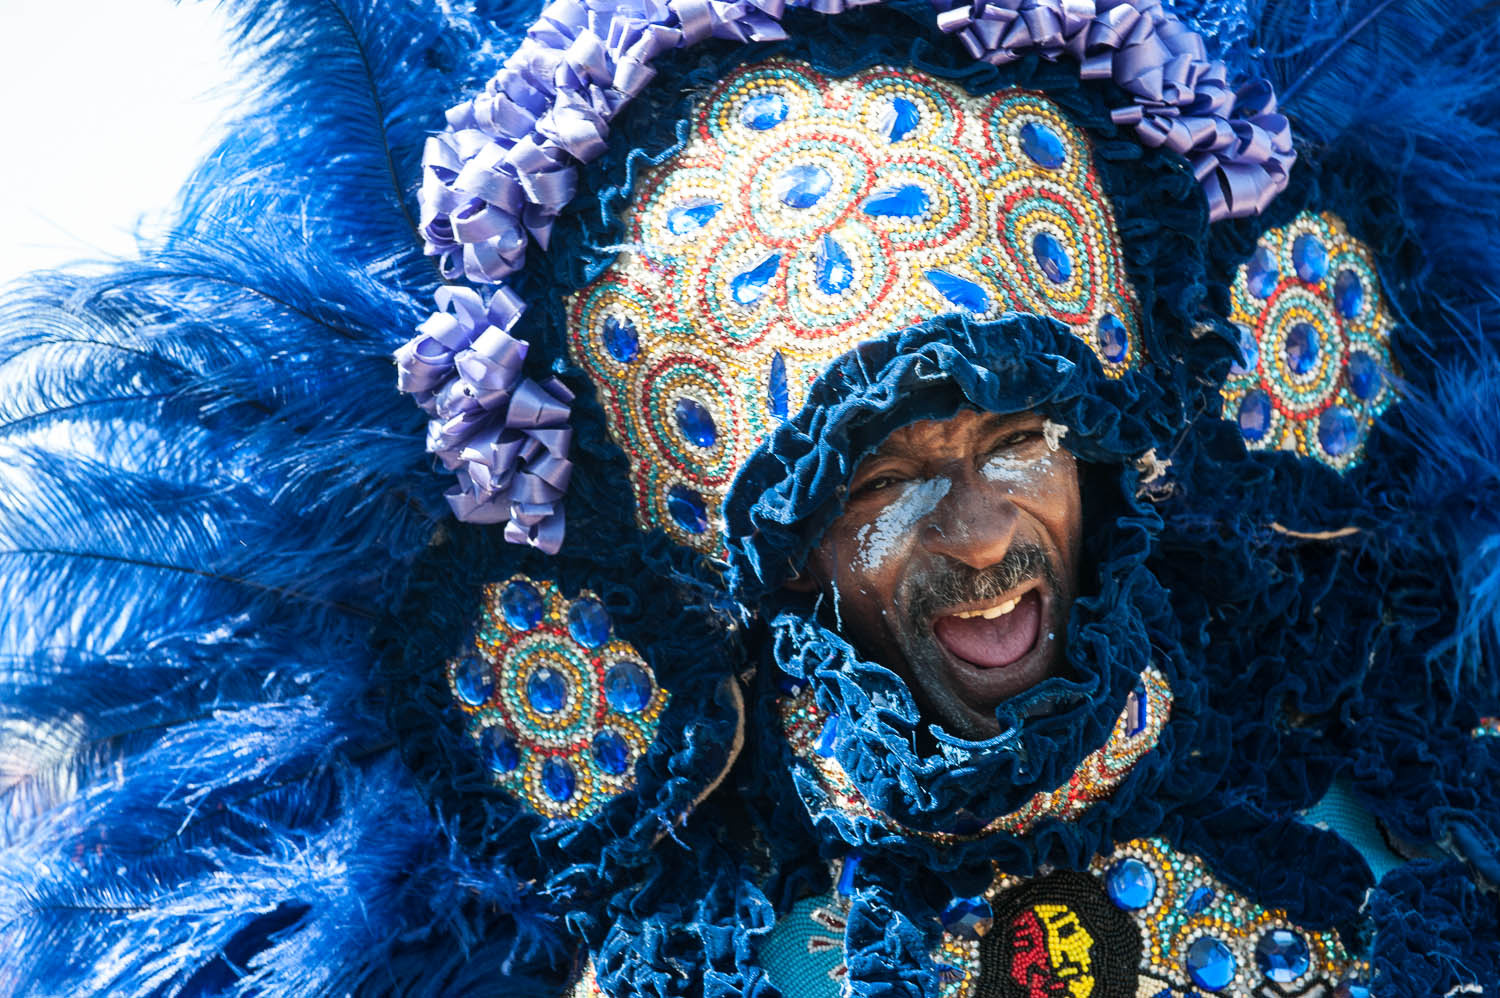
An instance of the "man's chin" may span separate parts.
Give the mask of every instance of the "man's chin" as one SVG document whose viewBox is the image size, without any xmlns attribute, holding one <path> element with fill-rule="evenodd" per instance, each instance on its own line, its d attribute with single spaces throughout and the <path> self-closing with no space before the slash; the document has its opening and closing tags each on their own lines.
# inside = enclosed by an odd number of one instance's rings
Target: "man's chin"
<svg viewBox="0 0 1500 998">
<path fill-rule="evenodd" d="M 1040 634 L 1034 646 L 1019 658 L 1003 666 L 982 665 L 957 656 L 935 638 L 923 642 L 924 647 L 919 654 L 908 658 L 913 665 L 914 693 L 925 720 L 933 721 L 951 735 L 970 740 L 985 740 L 1001 733 L 995 711 L 1002 703 L 1031 689 L 1046 679 L 1058 673 L 1061 656 L 1054 628 Z"/>
</svg>

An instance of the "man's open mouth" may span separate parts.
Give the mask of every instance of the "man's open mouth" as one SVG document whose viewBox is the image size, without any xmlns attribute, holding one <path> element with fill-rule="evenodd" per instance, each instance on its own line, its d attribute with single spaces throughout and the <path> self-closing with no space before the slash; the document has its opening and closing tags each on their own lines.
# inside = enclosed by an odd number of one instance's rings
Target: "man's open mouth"
<svg viewBox="0 0 1500 998">
<path fill-rule="evenodd" d="M 1039 588 L 1033 585 L 1024 592 L 1004 598 L 983 606 L 968 608 L 938 617 L 932 625 L 935 638 L 954 658 L 982 669 L 1000 669 L 1017 663 L 1036 646 L 1042 628 L 1043 600 Z"/>
</svg>

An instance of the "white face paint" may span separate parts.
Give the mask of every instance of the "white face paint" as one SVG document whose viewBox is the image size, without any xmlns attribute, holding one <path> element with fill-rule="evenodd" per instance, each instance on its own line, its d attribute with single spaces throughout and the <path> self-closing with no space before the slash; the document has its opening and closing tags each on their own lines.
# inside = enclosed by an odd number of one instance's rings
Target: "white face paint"
<svg viewBox="0 0 1500 998">
<path fill-rule="evenodd" d="M 1028 458 L 1017 458 L 1001 454 L 990 458 L 981 468 L 981 474 L 988 480 L 994 482 L 1019 483 L 1030 481 L 1048 475 L 1051 470 L 1052 461 L 1050 454 Z"/>
<path fill-rule="evenodd" d="M 862 526 L 856 535 L 859 548 L 856 554 L 857 567 L 863 571 L 877 569 L 907 541 L 915 524 L 933 511 L 951 489 L 952 483 L 947 477 L 900 483 L 891 489 L 898 494 L 882 510 L 875 520 Z"/>
</svg>

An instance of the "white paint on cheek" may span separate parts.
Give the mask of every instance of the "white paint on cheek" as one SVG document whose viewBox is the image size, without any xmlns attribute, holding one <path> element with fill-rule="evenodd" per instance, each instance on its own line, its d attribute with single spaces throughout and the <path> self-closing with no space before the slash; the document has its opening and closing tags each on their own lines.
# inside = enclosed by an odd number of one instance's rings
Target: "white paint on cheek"
<svg viewBox="0 0 1500 998">
<path fill-rule="evenodd" d="M 1022 483 L 1051 474 L 1051 456 L 1023 459 L 1011 457 L 1002 454 L 992 457 L 981 468 L 981 474 L 988 480 L 994 482 Z"/>
<path fill-rule="evenodd" d="M 873 523 L 864 524 L 856 534 L 858 568 L 864 571 L 880 568 L 890 556 L 907 542 L 915 524 L 933 511 L 951 489 L 952 482 L 945 477 L 905 483 L 896 487 L 898 494 L 882 510 Z"/>
</svg>

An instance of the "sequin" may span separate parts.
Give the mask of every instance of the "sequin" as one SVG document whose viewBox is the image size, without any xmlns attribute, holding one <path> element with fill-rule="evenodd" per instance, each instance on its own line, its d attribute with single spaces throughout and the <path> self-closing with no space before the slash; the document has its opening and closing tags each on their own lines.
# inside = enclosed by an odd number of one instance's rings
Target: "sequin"
<svg viewBox="0 0 1500 998">
<path fill-rule="evenodd" d="M 560 803 L 566 802 L 572 798 L 576 789 L 576 775 L 571 765 L 560 759 L 553 758 L 545 761 L 542 766 L 541 779 L 543 790 L 553 800 Z"/>
<path fill-rule="evenodd" d="M 554 714 L 566 707 L 569 689 L 566 679 L 557 671 L 548 667 L 542 667 L 535 670 L 528 679 L 526 688 L 527 698 L 532 708 L 542 714 Z"/>
<path fill-rule="evenodd" d="M 1263 934 L 1255 946 L 1255 958 L 1260 971 L 1267 979 L 1280 984 L 1290 983 L 1306 973 L 1310 965 L 1310 956 L 1307 944 L 1300 934 L 1284 928 L 1275 928 Z"/>
<path fill-rule="evenodd" d="M 694 490 L 680 484 L 672 486 L 668 493 L 667 503 L 669 512 L 676 524 L 683 530 L 690 534 L 701 534 L 707 530 L 708 524 L 707 511 L 700 494 Z"/>
<path fill-rule="evenodd" d="M 939 293 L 952 304 L 957 307 L 973 313 L 983 313 L 989 309 L 989 299 L 983 287 L 973 282 L 942 270 L 931 269 L 925 272 L 926 278 Z"/>
<path fill-rule="evenodd" d="M 1317 236 L 1310 234 L 1304 234 L 1293 240 L 1292 259 L 1295 271 L 1300 279 L 1311 284 L 1316 284 L 1322 281 L 1327 272 L 1328 260 L 1327 250 Z"/>
<path fill-rule="evenodd" d="M 771 92 L 754 95 L 743 103 L 740 113 L 740 121 L 746 127 L 760 131 L 770 130 L 785 120 L 791 108 L 785 97 L 778 93 Z"/>
<path fill-rule="evenodd" d="M 1358 273 L 1350 268 L 1341 271 L 1335 281 L 1333 297 L 1338 312 L 1344 319 L 1355 319 L 1362 311 L 1364 296 L 1364 287 Z"/>
<path fill-rule="evenodd" d="M 838 295 L 846 291 L 852 283 L 854 276 L 854 268 L 848 255 L 830 235 L 825 234 L 819 244 L 815 257 L 816 280 L 819 290 L 828 295 Z"/>
<path fill-rule="evenodd" d="M 741 305 L 752 305 L 761 299 L 766 292 L 772 279 L 776 275 L 780 261 L 780 254 L 768 253 L 750 268 L 736 275 L 731 281 L 731 293 L 734 300 Z"/>
<path fill-rule="evenodd" d="M 698 198 L 684 203 L 670 210 L 667 215 L 666 224 L 669 231 L 675 235 L 683 235 L 698 231 L 705 227 L 721 210 L 722 204 L 712 199 Z"/>
<path fill-rule="evenodd" d="M 611 632 L 611 623 L 608 613 L 598 600 L 591 598 L 584 598 L 573 602 L 568 611 L 568 627 L 570 635 L 580 644 L 588 648 L 598 647 L 608 640 Z"/>
<path fill-rule="evenodd" d="M 1128 352 L 1128 336 L 1125 326 L 1118 317 L 1111 313 L 1105 313 L 1100 319 L 1097 326 L 1100 347 L 1106 360 L 1115 363 L 1124 361 Z"/>
<path fill-rule="evenodd" d="M 1037 232 L 1032 241 L 1033 254 L 1038 265 L 1049 280 L 1055 284 L 1065 284 L 1070 279 L 1072 272 L 1071 262 L 1063 246 L 1050 232 Z"/>
<path fill-rule="evenodd" d="M 524 631 L 533 628 L 541 621 L 543 614 L 543 603 L 540 595 L 532 585 L 523 581 L 514 581 L 506 585 L 501 596 L 501 609 L 507 624 L 517 630 Z"/>
<path fill-rule="evenodd" d="M 488 664 L 476 655 L 468 655 L 459 660 L 454 672 L 454 688 L 460 699 L 471 706 L 479 706 L 487 700 L 493 688 L 493 680 Z"/>
<path fill-rule="evenodd" d="M 1156 875 L 1149 865 L 1134 857 L 1127 857 L 1116 862 L 1106 875 L 1106 891 L 1115 905 L 1124 910 L 1138 910 L 1147 907 L 1155 897 L 1157 882 Z"/>
<path fill-rule="evenodd" d="M 787 169 L 778 176 L 772 186 L 773 192 L 783 204 L 795 209 L 806 209 L 816 204 L 832 189 L 833 175 L 825 168 L 812 164 L 798 164 Z"/>
<path fill-rule="evenodd" d="M 483 729 L 479 739 L 480 753 L 483 762 L 493 773 L 507 773 L 513 771 L 519 764 L 520 757 L 519 750 L 515 737 L 510 731 L 498 725 L 492 725 Z"/>
<path fill-rule="evenodd" d="M 613 358 L 620 363 L 630 363 L 639 355 L 639 341 L 638 334 L 633 322 L 626 317 L 611 315 L 605 318 L 603 325 L 603 338 L 605 347 Z"/>
<path fill-rule="evenodd" d="M 1253 390 L 1245 395 L 1240 404 L 1238 415 L 1238 423 L 1243 437 L 1248 441 L 1257 442 L 1265 438 L 1271 422 L 1271 406 L 1267 395 L 1262 390 Z"/>
<path fill-rule="evenodd" d="M 645 708 L 650 701 L 653 689 L 651 678 L 637 662 L 622 660 L 612 664 L 605 675 L 604 690 L 606 700 L 612 708 L 623 713 L 635 713 Z"/>
<path fill-rule="evenodd" d="M 1259 349 L 1253 330 L 1243 324 L 1236 324 L 1236 329 L 1238 336 L 1238 345 L 1240 357 L 1231 363 L 1231 373 L 1238 376 L 1246 376 L 1257 369 L 1259 361 Z"/>
<path fill-rule="evenodd" d="M 1341 405 L 1334 405 L 1325 410 L 1320 416 L 1318 422 L 1318 440 L 1322 447 L 1329 455 L 1337 457 L 1347 452 L 1355 443 L 1359 434 L 1358 423 L 1350 410 Z"/>
<path fill-rule="evenodd" d="M 878 126 L 879 130 L 887 136 L 890 142 L 898 142 L 905 138 L 921 125 L 921 115 L 918 106 L 909 99 L 897 96 L 890 101 L 882 115 Z"/>
<path fill-rule="evenodd" d="M 982 896 L 954 898 L 943 910 L 940 917 L 945 931 L 964 939 L 978 939 L 986 933 L 993 923 L 993 912 L 987 899 Z"/>
<path fill-rule="evenodd" d="M 674 417 L 677 425 L 684 437 L 698 447 L 708 448 L 713 446 L 717 437 L 715 424 L 712 416 L 704 406 L 695 400 L 687 397 L 679 397 L 674 406 Z"/>
<path fill-rule="evenodd" d="M 1275 291 L 1280 279 L 1279 269 L 1275 256 L 1267 246 L 1259 246 L 1245 266 L 1245 284 L 1251 294 L 1262 299 L 1268 298 Z"/>
<path fill-rule="evenodd" d="M 924 188 L 919 185 L 909 184 L 875 190 L 865 201 L 863 209 L 866 214 L 876 217 L 908 218 L 921 216 L 928 211 L 930 204 L 930 197 Z"/>
<path fill-rule="evenodd" d="M 1184 963 L 1190 977 L 1196 986 L 1212 992 L 1223 990 L 1233 981 L 1237 966 L 1234 955 L 1224 942 L 1213 936 L 1206 935 L 1198 938 L 1187 949 Z"/>
<path fill-rule="evenodd" d="M 1294 374 L 1303 375 L 1312 371 L 1317 367 L 1320 350 L 1320 332 L 1309 322 L 1296 322 L 1288 329 L 1283 348 L 1283 356 L 1288 367 Z"/>
<path fill-rule="evenodd" d="M 1028 122 L 1019 130 L 1019 138 L 1022 151 L 1037 164 L 1047 169 L 1054 170 L 1064 165 L 1066 158 L 1064 145 L 1061 139 L 1053 130 L 1038 122 Z"/>
<path fill-rule="evenodd" d="M 612 775 L 622 775 L 627 771 L 630 760 L 630 750 L 624 739 L 616 732 L 610 729 L 603 729 L 593 737 L 591 749 L 595 759 L 603 771 Z"/>
<path fill-rule="evenodd" d="M 1378 362 L 1371 355 L 1361 351 L 1354 351 L 1348 356 L 1346 374 L 1350 390 L 1359 400 L 1368 400 L 1376 396 L 1382 388 L 1384 379 Z"/>
<path fill-rule="evenodd" d="M 774 350 L 770 362 L 767 383 L 767 400 L 771 414 L 776 418 L 783 419 L 787 418 L 789 401 L 787 375 L 785 360 L 780 350 Z"/>
</svg>

